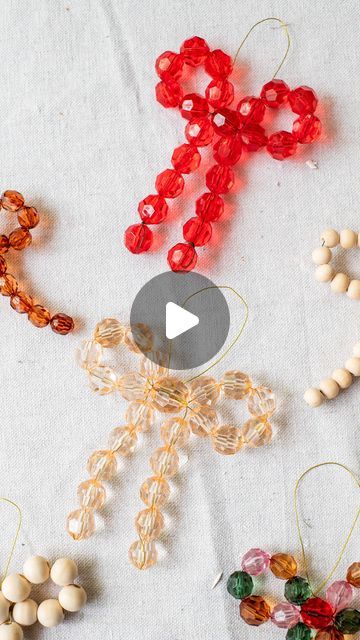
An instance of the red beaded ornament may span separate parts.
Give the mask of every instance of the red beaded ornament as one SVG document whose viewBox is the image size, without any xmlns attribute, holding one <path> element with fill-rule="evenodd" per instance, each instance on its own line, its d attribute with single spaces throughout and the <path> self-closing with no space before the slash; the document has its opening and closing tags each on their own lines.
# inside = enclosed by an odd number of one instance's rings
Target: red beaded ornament
<svg viewBox="0 0 360 640">
<path fill-rule="evenodd" d="M 74 329 L 74 321 L 69 315 L 58 313 L 52 316 L 46 308 L 38 304 L 34 304 L 33 299 L 23 291 L 21 291 L 15 277 L 9 273 L 7 263 L 2 255 L 0 255 L 0 293 L 4 296 L 10 298 L 10 306 L 20 314 L 27 314 L 31 323 L 38 328 L 43 328 L 49 325 L 55 333 L 66 335 Z M 32 241 L 32 236 L 30 230 L 38 225 L 40 217 L 35 207 L 26 206 L 23 196 L 19 192 L 12 190 L 6 190 L 0 198 L 0 209 L 17 214 L 17 219 L 20 226 L 11 232 L 9 236 L 0 235 L 0 254 L 5 254 L 11 249 L 20 251 L 28 247 Z"/>
<path fill-rule="evenodd" d="M 200 147 L 212 145 L 215 164 L 206 172 L 206 185 L 209 190 L 196 200 L 196 215 L 201 219 L 199 224 L 192 217 L 183 227 L 184 242 L 180 242 L 168 251 L 168 264 L 173 271 L 191 271 L 198 261 L 195 247 L 207 244 L 211 238 L 211 224 L 221 218 L 224 210 L 224 202 L 220 196 L 231 190 L 235 182 L 232 167 L 241 159 L 243 149 L 252 152 L 265 148 L 274 159 L 283 160 L 295 154 L 299 144 L 308 144 L 315 141 L 321 133 L 321 122 L 314 113 L 318 102 L 315 92 L 307 86 L 301 86 L 293 90 L 281 79 L 275 78 L 263 86 L 259 97 L 247 96 L 241 99 L 236 108 L 230 108 L 234 100 L 234 86 L 229 80 L 233 67 L 233 61 L 229 55 L 218 49 L 211 51 L 203 38 L 196 36 L 183 42 L 179 54 L 167 50 L 156 59 L 155 70 L 161 81 L 156 85 L 156 99 L 166 108 L 178 108 L 186 121 L 185 134 L 187 142 L 175 149 L 171 159 L 173 167 L 159 174 L 155 183 L 157 194 L 148 196 L 141 201 L 138 208 L 142 223 L 129 226 L 125 233 L 124 242 L 129 251 L 136 254 L 148 251 L 153 243 L 153 235 L 148 225 L 161 223 L 166 219 L 168 208 L 166 200 L 176 198 L 184 191 L 184 175 L 196 171 L 201 163 Z M 297 116 L 291 132 L 280 131 L 268 136 L 262 124 L 266 111 L 275 111 L 283 106 L 288 106 Z M 184 93 L 180 83 L 187 66 L 194 67 L 202 66 L 211 79 L 203 97 L 197 93 Z"/>
</svg>

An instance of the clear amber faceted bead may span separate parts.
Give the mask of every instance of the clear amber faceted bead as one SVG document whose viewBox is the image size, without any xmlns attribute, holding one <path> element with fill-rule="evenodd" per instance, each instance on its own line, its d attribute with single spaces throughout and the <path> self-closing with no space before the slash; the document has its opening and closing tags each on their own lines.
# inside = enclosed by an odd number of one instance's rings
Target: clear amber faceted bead
<svg viewBox="0 0 360 640">
<path fill-rule="evenodd" d="M 47 326 L 50 322 L 51 317 L 49 312 L 46 308 L 41 305 L 34 305 L 28 313 L 28 318 L 33 325 L 39 328 L 43 328 Z"/>
<path fill-rule="evenodd" d="M 140 498 L 148 507 L 155 506 L 159 507 L 164 505 L 168 501 L 170 494 L 170 487 L 167 481 L 163 477 L 152 476 L 144 481 L 141 487 L 140 492 Z"/>
<path fill-rule="evenodd" d="M 109 450 L 99 450 L 92 454 L 88 461 L 87 468 L 90 477 L 102 481 L 108 481 L 117 474 L 117 462 L 116 457 L 113 451 Z"/>
<path fill-rule="evenodd" d="M 127 456 L 133 453 L 135 449 L 137 442 L 137 436 L 134 427 L 125 426 L 127 427 L 120 427 L 116 428 L 110 433 L 108 445 L 111 450 L 123 456 Z"/>
<path fill-rule="evenodd" d="M 21 314 L 29 312 L 32 307 L 33 302 L 31 297 L 24 292 L 20 291 L 11 296 L 10 304 L 12 308 L 16 311 Z"/>
<path fill-rule="evenodd" d="M 259 626 L 264 623 L 269 619 L 271 615 L 271 611 L 270 607 L 266 601 L 260 596 L 250 596 L 244 599 L 243 599 L 240 605 L 240 615 L 243 620 L 249 625 L 254 626 Z"/>
<path fill-rule="evenodd" d="M 185 446 L 188 441 L 190 434 L 190 429 L 189 425 L 187 421 L 179 417 L 173 417 L 164 422 L 161 428 L 160 435 L 165 444 L 174 445 L 181 447 Z"/>
<path fill-rule="evenodd" d="M 177 453 L 174 447 L 168 445 L 157 449 L 152 455 L 150 459 L 150 465 L 155 475 L 160 476 L 170 477 L 174 476 L 177 472 L 179 468 L 179 458 Z"/>
<path fill-rule="evenodd" d="M 193 407 L 189 417 L 189 423 L 193 434 L 202 437 L 209 435 L 212 430 L 218 425 L 218 417 L 216 411 L 212 407 L 204 405 L 200 405 Z"/>
<path fill-rule="evenodd" d="M 106 318 L 96 325 L 94 336 L 94 340 L 101 345 L 106 348 L 112 348 L 118 346 L 123 340 L 125 336 L 125 328 L 117 319 L 111 318 Z"/>
<path fill-rule="evenodd" d="M 74 328 L 74 323 L 73 319 L 69 316 L 65 314 L 61 313 L 57 313 L 52 317 L 50 322 L 52 330 L 56 333 L 62 335 L 66 335 L 71 332 Z"/>
<path fill-rule="evenodd" d="M 154 541 L 146 542 L 141 540 L 137 540 L 130 546 L 128 554 L 130 562 L 137 568 L 141 570 L 147 569 L 155 565 L 158 557 L 156 547 Z"/>
<path fill-rule="evenodd" d="M 1 200 L 1 205 L 5 210 L 14 212 L 19 210 L 24 204 L 24 198 L 21 193 L 14 190 L 8 190 L 3 193 Z"/>
<path fill-rule="evenodd" d="M 88 508 L 81 508 L 70 513 L 67 519 L 66 529 L 70 536 L 76 541 L 84 540 L 90 538 L 95 531 L 95 521 L 94 517 L 93 510 Z"/>
<path fill-rule="evenodd" d="M 243 426 L 242 429 L 242 436 L 244 441 L 248 446 L 255 447 L 259 447 L 267 444 L 271 441 L 272 435 L 272 428 L 270 423 L 266 420 L 262 420 L 261 417 L 250 418 Z"/>
<path fill-rule="evenodd" d="M 145 356 L 142 357 L 140 363 L 140 372 L 144 377 L 149 379 L 154 380 L 165 375 L 167 371 L 169 362 L 169 354 L 163 353 L 159 351 L 149 352 L 149 357 Z"/>
<path fill-rule="evenodd" d="M 89 372 L 89 385 L 92 390 L 100 395 L 106 395 L 115 391 L 117 384 L 117 376 L 115 371 L 111 368 L 105 365 L 100 365 L 90 369 Z"/>
<path fill-rule="evenodd" d="M 248 375 L 239 371 L 229 371 L 225 373 L 221 382 L 224 393 L 227 398 L 239 400 L 244 398 L 250 391 L 252 387 L 252 382 Z"/>
<path fill-rule="evenodd" d="M 348 583 L 349 583 L 356 588 L 360 588 L 360 562 L 354 562 L 348 569 L 346 579 Z"/>
<path fill-rule="evenodd" d="M 37 208 L 24 206 L 17 212 L 18 220 L 20 226 L 29 229 L 36 227 L 39 222 L 40 217 L 36 209 Z"/>
<path fill-rule="evenodd" d="M 0 255 L 2 255 L 8 252 L 10 247 L 9 242 L 9 240 L 7 236 L 3 234 L 1 234 L 0 237 Z"/>
<path fill-rule="evenodd" d="M 182 381 L 174 377 L 168 376 L 159 379 L 154 387 L 152 397 L 153 406 L 160 412 L 169 413 L 177 412 L 182 406 L 185 407 L 186 405 L 188 394 L 188 390 L 186 386 Z"/>
<path fill-rule="evenodd" d="M 272 556 L 270 560 L 270 568 L 273 574 L 278 578 L 284 580 L 288 580 L 296 575 L 297 571 L 297 564 L 293 556 L 286 554 L 279 553 Z"/>
<path fill-rule="evenodd" d="M 216 403 L 219 397 L 220 391 L 220 386 L 215 379 L 209 376 L 201 376 L 189 382 L 189 403 L 195 402 L 200 405 L 212 405 Z"/>
<path fill-rule="evenodd" d="M 231 425 L 224 425 L 212 431 L 211 436 L 212 445 L 215 451 L 224 455 L 234 455 L 240 450 L 243 445 L 242 435 L 240 429 Z"/>
<path fill-rule="evenodd" d="M 9 238 L 9 243 L 12 248 L 18 251 L 24 250 L 26 248 L 31 244 L 32 238 L 31 234 L 29 230 L 22 227 L 19 227 L 10 233 Z"/>
<path fill-rule="evenodd" d="M 153 334 L 150 328 L 146 325 L 142 323 L 137 324 L 127 328 L 125 332 L 124 342 L 127 347 L 132 351 L 136 353 L 141 353 L 151 352 L 153 345 Z"/>
<path fill-rule="evenodd" d="M 135 527 L 140 538 L 145 541 L 150 541 L 159 537 L 164 527 L 164 519 L 160 511 L 156 507 L 152 506 L 139 512 L 135 519 Z"/>
<path fill-rule="evenodd" d="M 18 284 L 16 280 L 13 275 L 9 274 L 6 274 L 0 278 L 0 291 L 3 296 L 9 297 L 17 293 L 18 289 Z"/>
<path fill-rule="evenodd" d="M 118 387 L 120 392 L 124 399 L 129 400 L 127 401 L 143 400 L 145 396 L 145 382 L 143 377 L 137 372 L 132 372 L 121 377 L 118 381 Z"/>
<path fill-rule="evenodd" d="M 270 417 L 274 412 L 276 408 L 276 401 L 275 396 L 271 389 L 264 387 L 258 387 L 251 390 L 249 394 L 248 401 L 248 409 L 250 413 L 255 416 L 259 416 L 266 415 Z"/>
<path fill-rule="evenodd" d="M 90 479 L 83 482 L 79 485 L 77 493 L 78 498 L 80 506 L 84 508 L 89 508 L 97 510 L 101 509 L 105 503 L 106 499 L 106 492 L 104 487 L 98 480 L 94 479 Z"/>
<path fill-rule="evenodd" d="M 101 363 L 103 351 L 101 345 L 93 340 L 83 340 L 80 345 L 76 351 L 76 359 L 78 364 L 82 367 L 88 369 L 95 368 Z"/>
<path fill-rule="evenodd" d="M 144 432 L 148 431 L 152 426 L 154 422 L 154 413 L 152 408 L 149 403 L 144 402 L 140 401 L 132 401 L 128 406 L 127 410 L 125 414 L 125 419 L 128 424 L 136 427 L 136 430 Z"/>
</svg>

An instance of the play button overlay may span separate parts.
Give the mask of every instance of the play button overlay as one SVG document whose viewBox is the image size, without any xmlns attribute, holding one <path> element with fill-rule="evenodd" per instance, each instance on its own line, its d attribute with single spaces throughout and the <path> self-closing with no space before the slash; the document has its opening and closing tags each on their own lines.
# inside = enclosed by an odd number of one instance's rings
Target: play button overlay
<svg viewBox="0 0 360 640">
<path fill-rule="evenodd" d="M 130 317 L 130 324 L 135 342 L 144 355 L 154 362 L 164 361 L 164 357 L 170 357 L 170 369 L 179 370 L 193 369 L 211 361 L 222 348 L 227 339 L 230 323 L 230 314 L 227 302 L 221 290 L 209 279 L 197 273 L 177 273 L 169 271 L 150 279 L 140 290 L 133 301 Z M 152 351 L 148 352 L 139 332 L 139 324 L 146 325 L 152 332 L 154 340 Z"/>
</svg>

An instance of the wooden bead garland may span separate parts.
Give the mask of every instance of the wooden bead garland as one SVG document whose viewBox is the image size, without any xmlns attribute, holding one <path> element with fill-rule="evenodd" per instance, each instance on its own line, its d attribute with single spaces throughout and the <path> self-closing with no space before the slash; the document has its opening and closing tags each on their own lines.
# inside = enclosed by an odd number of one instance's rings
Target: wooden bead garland
<svg viewBox="0 0 360 640">
<path fill-rule="evenodd" d="M 103 507 L 106 499 L 105 483 L 115 476 L 118 467 L 117 456 L 127 457 L 134 452 L 139 434 L 148 431 L 155 423 L 155 411 L 170 416 L 162 425 L 160 432 L 162 444 L 151 456 L 150 463 L 152 474 L 141 486 L 140 497 L 147 507 L 136 516 L 135 525 L 139 539 L 132 544 L 129 551 L 129 559 L 136 568 L 145 569 L 157 563 L 157 552 L 155 540 L 160 537 L 164 527 L 164 521 L 161 509 L 170 496 L 169 479 L 179 471 L 179 457 L 177 449 L 186 445 L 191 433 L 201 437 L 208 437 L 215 451 L 225 455 L 235 454 L 244 446 L 255 447 L 266 445 L 272 438 L 272 429 L 269 420 L 276 408 L 275 396 L 269 388 L 255 386 L 247 375 L 239 371 L 228 371 L 219 383 L 207 374 L 185 381 L 171 375 L 166 367 L 142 356 L 139 370 L 120 376 L 109 366 L 102 362 L 103 348 L 117 347 L 120 343 L 139 355 L 139 350 L 134 341 L 130 330 L 115 319 L 107 318 L 97 325 L 92 339 L 84 341 L 78 351 L 78 361 L 87 373 L 90 386 L 99 396 L 118 391 L 129 404 L 123 425 L 111 431 L 107 449 L 95 451 L 90 457 L 87 466 L 90 478 L 80 484 L 78 490 L 79 508 L 68 515 L 66 528 L 74 541 L 89 538 L 95 531 L 95 512 Z M 216 406 L 222 394 L 224 399 L 246 400 L 250 417 L 241 428 L 231 425 L 219 426 Z M 138 325 L 137 342 L 141 341 L 145 351 L 150 352 L 154 346 L 151 331 L 144 325 Z M 157 361 L 163 363 L 166 359 L 158 357 Z"/>
<path fill-rule="evenodd" d="M 330 264 L 332 257 L 332 250 L 339 245 L 344 249 L 351 249 L 356 247 L 360 247 L 360 237 L 358 233 L 348 229 L 343 230 L 340 233 L 333 229 L 326 229 L 321 236 L 321 241 L 322 245 L 314 250 L 312 254 L 313 261 L 316 266 L 315 277 L 319 282 L 330 282 L 331 290 L 335 293 L 346 293 L 350 299 L 360 300 L 360 279 L 351 279 L 346 273 L 336 273 Z"/>
<path fill-rule="evenodd" d="M 22 640 L 24 636 L 22 627 L 27 627 L 39 622 L 42 626 L 50 628 L 57 626 L 64 620 L 65 612 L 78 612 L 86 605 L 87 597 L 84 588 L 74 583 L 78 575 L 78 568 L 73 560 L 66 558 L 59 558 L 50 569 L 49 561 L 40 556 L 32 556 L 24 563 L 23 574 L 10 574 L 3 580 L 0 595 L 0 640 Z M 62 586 L 57 599 L 52 598 L 42 601 L 39 605 L 30 597 L 33 585 L 43 584 L 50 578 L 55 585 Z"/>
<path fill-rule="evenodd" d="M 335 369 L 329 378 L 326 378 L 321 381 L 318 388 L 310 388 L 305 392 L 304 397 L 305 402 L 310 406 L 314 408 L 320 406 L 324 401 L 326 399 L 330 400 L 338 396 L 340 391 L 351 386 L 354 377 L 360 377 L 360 341 L 353 347 L 353 355 L 345 362 L 345 366 L 342 368 Z"/>
</svg>

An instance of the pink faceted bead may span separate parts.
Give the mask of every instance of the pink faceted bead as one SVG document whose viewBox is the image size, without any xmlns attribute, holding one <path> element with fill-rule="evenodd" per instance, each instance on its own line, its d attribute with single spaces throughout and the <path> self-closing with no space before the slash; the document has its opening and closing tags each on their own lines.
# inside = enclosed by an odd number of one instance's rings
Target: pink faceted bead
<svg viewBox="0 0 360 640">
<path fill-rule="evenodd" d="M 255 548 L 248 551 L 244 556 L 242 560 L 242 569 L 251 575 L 255 576 L 259 575 L 265 571 L 269 567 L 270 559 L 270 554 L 267 553 L 257 548 Z"/>
<path fill-rule="evenodd" d="M 295 626 L 300 620 L 300 612 L 298 608 L 293 604 L 284 602 L 279 604 L 275 606 L 272 612 L 271 619 L 272 621 L 277 627 L 285 629 L 289 629 Z"/>
<path fill-rule="evenodd" d="M 327 602 L 331 605 L 334 611 L 337 612 L 341 610 L 349 607 L 353 599 L 353 590 L 351 585 L 346 581 L 336 581 L 330 585 L 326 592 L 326 598 Z"/>
</svg>

